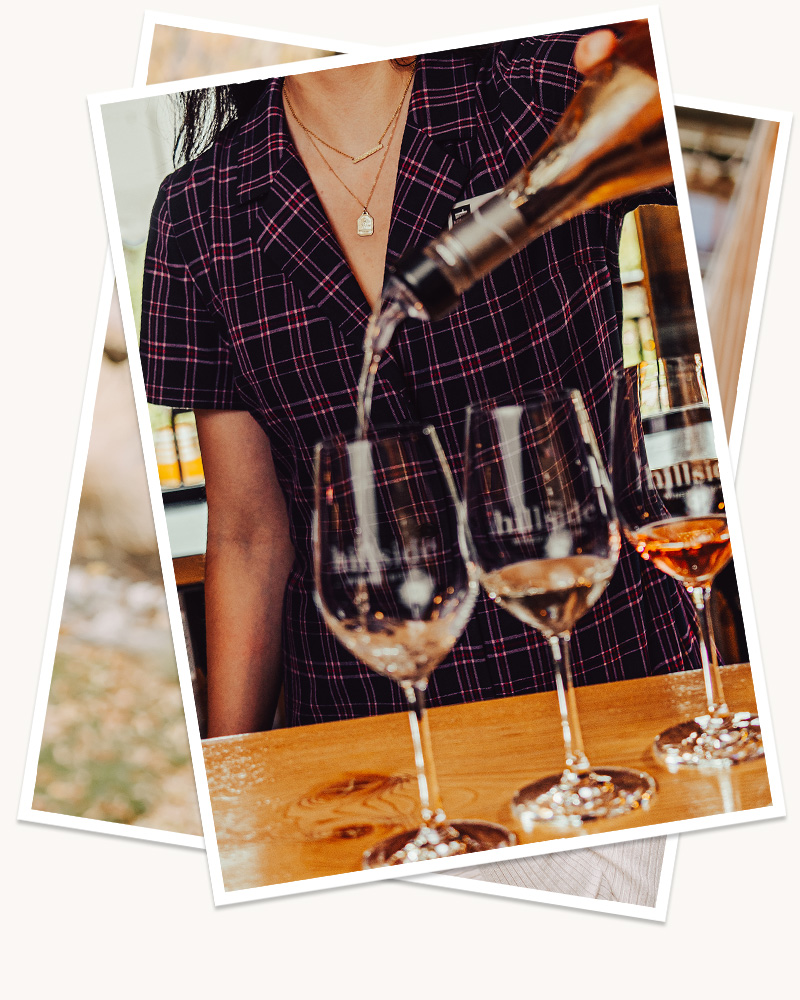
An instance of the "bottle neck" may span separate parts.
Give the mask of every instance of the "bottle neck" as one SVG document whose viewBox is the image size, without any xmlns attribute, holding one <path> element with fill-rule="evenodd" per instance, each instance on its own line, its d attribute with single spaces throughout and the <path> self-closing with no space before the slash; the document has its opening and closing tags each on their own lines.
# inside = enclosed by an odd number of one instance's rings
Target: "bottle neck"
<svg viewBox="0 0 800 1000">
<path fill-rule="evenodd" d="M 626 53 L 621 44 L 617 54 L 603 64 L 585 81 L 551 135 L 528 164 L 506 183 L 505 187 L 422 249 L 406 255 L 395 269 L 396 282 L 403 284 L 418 318 L 439 319 L 453 309 L 467 289 L 546 231 L 598 205 L 637 194 L 671 182 L 672 174 L 657 81 L 639 59 L 621 59 Z M 646 48 L 652 58 L 648 38 Z"/>
</svg>

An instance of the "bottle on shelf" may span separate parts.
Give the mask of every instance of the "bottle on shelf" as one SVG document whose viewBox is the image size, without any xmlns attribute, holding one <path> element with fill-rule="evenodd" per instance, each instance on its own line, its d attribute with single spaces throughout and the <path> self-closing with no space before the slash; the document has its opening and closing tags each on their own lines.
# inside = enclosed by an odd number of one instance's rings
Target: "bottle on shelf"
<svg viewBox="0 0 800 1000">
<path fill-rule="evenodd" d="M 162 489 L 176 489 L 182 485 L 182 481 L 178 455 L 172 421 L 172 408 L 150 404 L 149 408 L 151 427 L 155 448 L 159 479 Z"/>
<path fill-rule="evenodd" d="M 205 481 L 195 418 L 193 411 L 181 411 L 174 414 L 173 425 L 183 485 L 188 486 L 202 485 Z"/>
</svg>

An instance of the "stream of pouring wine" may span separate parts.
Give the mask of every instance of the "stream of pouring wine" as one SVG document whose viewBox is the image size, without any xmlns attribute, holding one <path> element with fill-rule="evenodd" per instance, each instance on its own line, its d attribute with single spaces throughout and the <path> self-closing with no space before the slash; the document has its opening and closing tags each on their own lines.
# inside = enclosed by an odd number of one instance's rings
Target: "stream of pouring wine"
<svg viewBox="0 0 800 1000">
<path fill-rule="evenodd" d="M 372 571 L 377 566 L 375 540 L 369 528 L 374 526 L 374 512 L 369 516 L 374 502 L 372 468 L 365 451 L 375 378 L 384 352 L 391 340 L 397 326 L 408 312 L 391 294 L 391 284 L 383 292 L 368 321 L 364 342 L 364 356 L 358 384 L 357 409 L 357 443 L 351 450 L 350 457 L 355 502 L 361 526 L 356 543 L 357 552 L 362 568 L 373 562 Z M 354 599 L 358 621 L 365 632 L 370 605 L 366 576 L 357 583 Z"/>
<path fill-rule="evenodd" d="M 364 357 L 358 385 L 357 410 L 357 434 L 359 439 L 365 439 L 370 418 L 373 392 L 376 374 L 384 353 L 390 342 L 399 323 L 408 315 L 408 311 L 404 305 L 392 296 L 390 284 L 384 291 L 378 304 L 373 311 L 368 322 L 364 343 Z"/>
</svg>

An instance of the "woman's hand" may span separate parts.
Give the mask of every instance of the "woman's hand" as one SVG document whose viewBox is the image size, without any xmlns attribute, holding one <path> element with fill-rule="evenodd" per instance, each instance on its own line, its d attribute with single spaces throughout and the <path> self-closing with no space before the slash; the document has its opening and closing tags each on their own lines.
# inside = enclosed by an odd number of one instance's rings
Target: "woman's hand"
<svg viewBox="0 0 800 1000">
<path fill-rule="evenodd" d="M 617 39 L 613 32 L 607 29 L 602 29 L 584 36 L 580 39 L 575 49 L 574 58 L 575 67 L 580 73 L 585 75 L 589 73 L 600 63 L 607 59 L 617 45 Z"/>
</svg>

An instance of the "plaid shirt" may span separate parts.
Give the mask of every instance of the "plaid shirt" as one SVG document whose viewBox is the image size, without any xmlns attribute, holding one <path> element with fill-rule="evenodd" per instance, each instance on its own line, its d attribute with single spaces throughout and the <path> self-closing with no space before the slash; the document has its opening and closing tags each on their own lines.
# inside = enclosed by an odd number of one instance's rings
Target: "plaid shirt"
<svg viewBox="0 0 800 1000">
<path fill-rule="evenodd" d="M 406 701 L 397 685 L 357 662 L 329 634 L 313 601 L 311 545 L 313 447 L 321 438 L 353 430 L 363 338 L 370 307 L 344 258 L 289 133 L 283 112 L 280 79 L 267 81 L 265 94 L 246 121 L 222 134 L 207 152 L 166 179 L 154 207 L 144 282 L 141 354 L 150 401 L 183 408 L 245 409 L 267 433 L 287 505 L 297 557 L 285 596 L 283 640 L 287 712 L 293 725 L 400 710 Z M 457 480 L 461 477 L 465 407 L 471 402 L 561 385 L 580 389 L 607 457 L 612 373 L 621 363 L 618 240 L 622 217 L 633 205 L 616 203 L 589 212 L 546 234 L 468 291 L 459 309 L 437 323 L 408 322 L 399 329 L 378 373 L 372 415 L 377 426 L 415 419 L 435 424 Z M 577 34 L 564 34 L 423 56 L 419 59 L 402 144 L 386 263 L 439 234 L 454 203 L 498 189 L 541 145 L 581 81 L 571 63 Z M 609 589 L 573 632 L 574 675 L 577 683 L 604 682 L 699 665 L 684 590 L 644 562 L 626 545 Z M 546 690 L 555 684 L 546 640 L 481 596 L 463 637 L 430 679 L 429 703 L 444 704 Z"/>
</svg>

